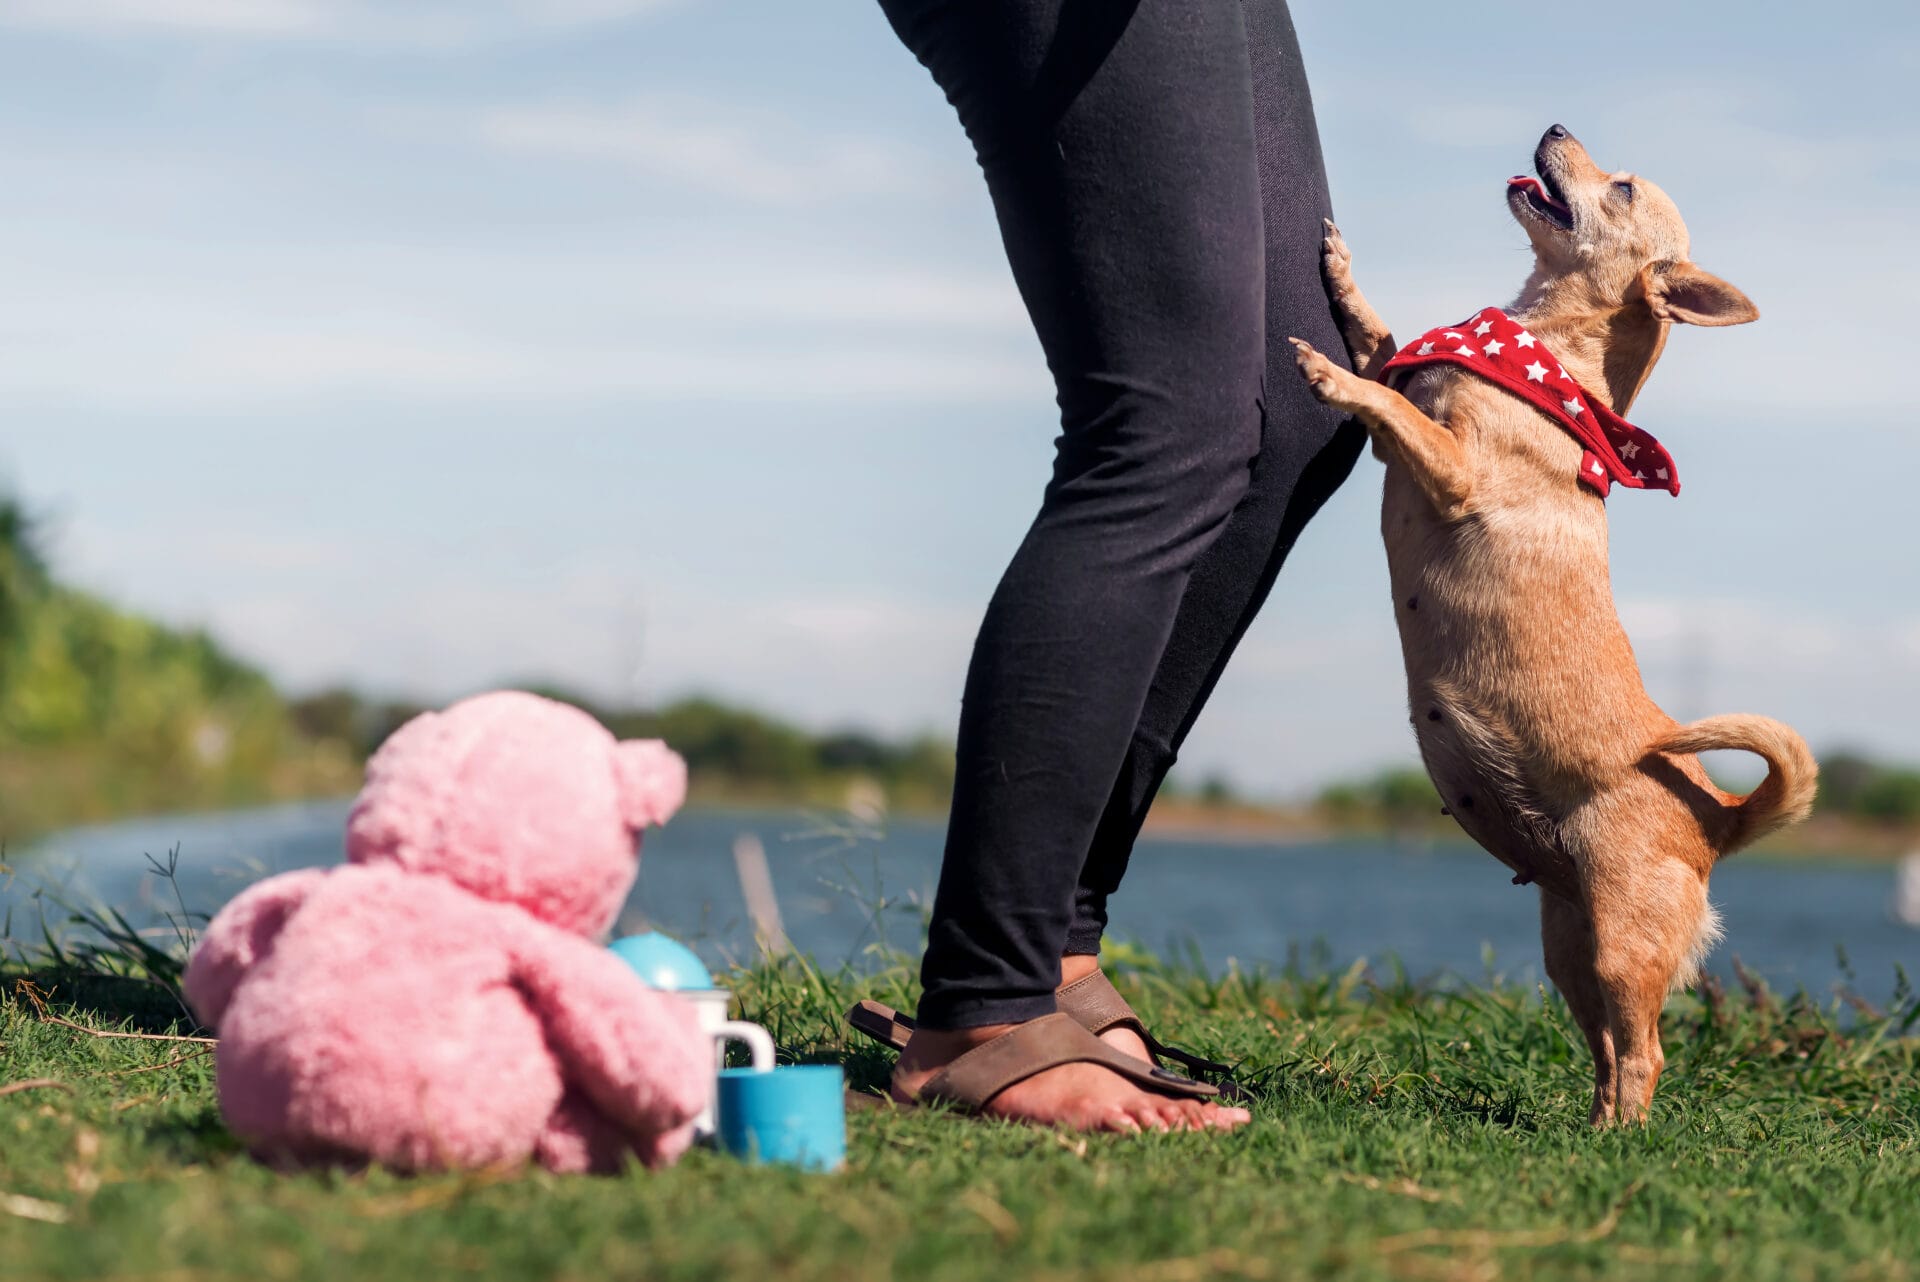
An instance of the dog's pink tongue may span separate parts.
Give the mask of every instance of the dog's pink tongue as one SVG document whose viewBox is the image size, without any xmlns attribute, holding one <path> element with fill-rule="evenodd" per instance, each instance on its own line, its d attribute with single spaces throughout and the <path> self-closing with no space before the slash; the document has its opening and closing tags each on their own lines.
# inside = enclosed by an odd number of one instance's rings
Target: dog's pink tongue
<svg viewBox="0 0 1920 1282">
<path fill-rule="evenodd" d="M 1518 188 L 1529 191 L 1539 198 L 1541 202 L 1549 208 L 1570 216 L 1570 212 L 1566 203 L 1557 199 L 1548 191 L 1540 180 L 1530 176 L 1517 175 L 1509 179 L 1509 189 Z"/>
</svg>

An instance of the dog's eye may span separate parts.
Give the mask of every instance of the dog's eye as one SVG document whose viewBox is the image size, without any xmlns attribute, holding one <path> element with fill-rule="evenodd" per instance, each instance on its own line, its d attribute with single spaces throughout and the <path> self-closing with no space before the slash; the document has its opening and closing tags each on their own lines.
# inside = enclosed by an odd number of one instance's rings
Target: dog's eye
<svg viewBox="0 0 1920 1282">
<path fill-rule="evenodd" d="M 1616 181 L 1611 185 L 1629 201 L 1633 199 L 1635 192 L 1633 183 L 1629 181 Z"/>
</svg>

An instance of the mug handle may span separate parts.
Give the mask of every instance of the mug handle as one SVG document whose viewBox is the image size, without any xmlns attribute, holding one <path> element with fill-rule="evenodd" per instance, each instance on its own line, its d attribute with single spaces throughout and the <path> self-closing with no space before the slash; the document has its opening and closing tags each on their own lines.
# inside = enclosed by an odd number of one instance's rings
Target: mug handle
<svg viewBox="0 0 1920 1282">
<path fill-rule="evenodd" d="M 721 1023 L 712 1031 L 715 1042 L 737 1041 L 746 1044 L 749 1049 L 753 1069 L 758 1072 L 769 1072 L 775 1067 L 775 1049 L 769 1033 L 762 1027 L 751 1022 L 730 1020 Z"/>
</svg>

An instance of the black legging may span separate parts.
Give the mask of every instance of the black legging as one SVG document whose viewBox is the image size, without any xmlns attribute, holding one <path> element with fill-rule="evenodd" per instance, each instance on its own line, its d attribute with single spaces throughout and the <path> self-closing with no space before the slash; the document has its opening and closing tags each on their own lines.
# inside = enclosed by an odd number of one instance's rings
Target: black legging
<svg viewBox="0 0 1920 1282">
<path fill-rule="evenodd" d="M 1318 264 L 1329 201 L 1309 93 L 1285 0 L 880 0 L 890 22 L 954 103 L 987 179 L 1009 260 L 1057 384 L 1063 431 L 1041 509 L 996 591 L 976 642 L 961 711 L 955 796 L 923 970 L 922 1022 L 938 1029 L 1022 1021 L 1053 1011 L 1062 953 L 1097 953 L 1107 911 L 1154 793 L 1301 529 L 1350 471 L 1365 434 L 1313 400 L 1293 368 L 1289 334 L 1343 354 Z"/>
</svg>

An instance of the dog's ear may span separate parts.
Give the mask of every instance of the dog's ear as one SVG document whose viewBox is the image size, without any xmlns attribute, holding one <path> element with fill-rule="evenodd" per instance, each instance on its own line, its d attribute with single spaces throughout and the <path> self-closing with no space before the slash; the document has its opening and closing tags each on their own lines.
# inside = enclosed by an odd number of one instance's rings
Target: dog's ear
<svg viewBox="0 0 1920 1282">
<path fill-rule="evenodd" d="M 1751 322 L 1759 317 L 1758 309 L 1744 293 L 1726 281 L 1686 261 L 1662 261 L 1643 268 L 1638 279 L 1639 293 L 1657 320 L 1704 326 L 1725 326 Z"/>
</svg>

